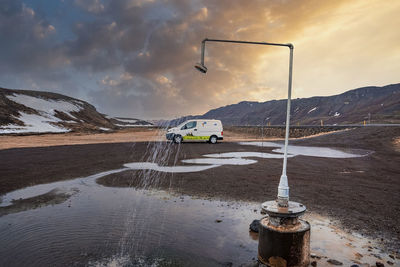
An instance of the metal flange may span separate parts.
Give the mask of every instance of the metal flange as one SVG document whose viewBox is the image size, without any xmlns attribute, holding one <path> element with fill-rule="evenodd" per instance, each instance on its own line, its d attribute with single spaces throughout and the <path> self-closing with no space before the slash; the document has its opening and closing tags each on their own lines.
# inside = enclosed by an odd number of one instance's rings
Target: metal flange
<svg viewBox="0 0 400 267">
<path fill-rule="evenodd" d="M 269 216 L 274 217 L 291 217 L 291 218 L 300 216 L 306 211 L 306 207 L 302 204 L 297 202 L 289 201 L 288 203 L 288 207 L 283 207 L 279 206 L 276 200 L 272 200 L 274 201 L 268 201 L 261 204 L 262 210 L 266 212 Z"/>
</svg>

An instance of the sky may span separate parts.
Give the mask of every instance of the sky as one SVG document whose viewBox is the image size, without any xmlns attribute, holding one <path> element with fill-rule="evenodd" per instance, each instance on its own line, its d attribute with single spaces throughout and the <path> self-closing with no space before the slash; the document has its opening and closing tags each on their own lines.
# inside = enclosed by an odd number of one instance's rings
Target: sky
<svg viewBox="0 0 400 267">
<path fill-rule="evenodd" d="M 193 68 L 194 64 L 200 61 L 200 42 L 205 38 L 258 41 L 294 44 L 293 98 L 333 95 L 364 86 L 380 86 L 400 82 L 400 1 L 396 0 L 339 0 L 331 1 L 309 0 L 162 0 L 0 0 L 0 88 L 23 89 L 56 92 L 87 101 L 95 106 L 100 112 L 114 116 L 131 117 L 145 119 L 166 119 L 189 115 L 203 114 L 211 109 L 244 101 L 264 101 L 287 98 L 289 48 L 283 47 L 273 47 L 237 44 L 207 43 L 205 63 L 209 71 L 204 75 Z"/>
</svg>

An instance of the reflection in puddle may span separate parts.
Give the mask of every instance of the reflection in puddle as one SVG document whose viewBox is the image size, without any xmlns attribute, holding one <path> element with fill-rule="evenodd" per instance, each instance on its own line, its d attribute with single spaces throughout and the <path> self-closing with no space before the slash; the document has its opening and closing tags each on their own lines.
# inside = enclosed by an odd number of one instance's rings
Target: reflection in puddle
<svg viewBox="0 0 400 267">
<path fill-rule="evenodd" d="M 43 208 L 4 216 L 0 218 L 0 265 L 42 265 L 137 266 L 220 266 L 230 262 L 236 265 L 251 262 L 257 255 L 258 240 L 256 235 L 249 233 L 249 223 L 262 217 L 258 212 L 260 203 L 213 201 L 193 198 L 186 196 L 173 196 L 163 191 L 135 190 L 131 188 L 109 188 L 90 182 L 83 184 L 77 179 L 68 185 L 79 189 L 79 193 L 73 195 L 68 202 Z M 305 217 L 311 224 L 311 251 L 317 258 L 318 265 L 326 265 L 328 259 L 336 259 L 348 266 L 355 263 L 374 263 L 379 260 L 396 262 L 380 250 L 374 241 L 354 234 L 348 234 L 336 226 L 327 218 L 308 212 Z"/>
<path fill-rule="evenodd" d="M 240 158 L 222 159 L 200 158 L 196 158 L 198 159 L 193 159 L 183 160 L 181 161 L 185 163 L 202 164 L 209 164 L 228 165 L 247 165 L 257 163 L 257 161 L 255 160 L 244 159 Z"/>
<path fill-rule="evenodd" d="M 102 172 L 97 174 L 77 179 L 81 184 L 92 183 L 98 178 L 111 174 L 122 172 L 128 170 L 152 170 L 162 172 L 174 173 L 197 172 L 204 171 L 208 169 L 219 167 L 223 165 L 245 165 L 257 163 L 257 160 L 247 159 L 243 159 L 247 157 L 277 159 L 282 158 L 284 154 L 278 154 L 259 152 L 229 152 L 225 153 L 206 154 L 203 158 L 180 160 L 184 163 L 201 164 L 203 165 L 179 166 L 161 166 L 156 163 L 150 162 L 136 162 L 124 164 L 124 168 Z M 367 153 L 362 155 L 352 154 L 329 148 L 319 147 L 293 146 L 289 146 L 289 153 L 288 157 L 292 157 L 300 155 L 336 158 L 344 158 L 361 157 L 369 154 Z M 51 189 L 46 185 L 38 185 L 19 190 L 14 191 L 2 196 L 2 202 L 0 202 L 0 207 L 10 205 L 13 199 L 33 197 L 47 192 L 54 188 L 61 188 L 76 182 L 72 181 L 63 181 L 54 183 Z M 251 145 L 267 147 L 281 147 L 276 149 L 272 152 L 282 152 L 283 146 L 280 144 L 269 142 L 240 142 L 241 145 Z"/>
<path fill-rule="evenodd" d="M 283 158 L 283 154 L 277 154 L 258 152 L 225 152 L 227 153 L 222 153 L 208 154 L 204 155 L 205 157 L 220 158 L 240 158 L 253 157 L 262 158 L 275 159 L 279 159 Z M 295 155 L 288 155 L 288 157 L 292 157 Z"/>
<path fill-rule="evenodd" d="M 328 265 L 327 260 L 334 259 L 342 262 L 346 267 L 355 264 L 362 264 L 366 263 L 370 264 L 374 264 L 378 261 L 383 262 L 391 261 L 392 263 L 397 262 L 393 259 L 379 247 L 378 242 L 371 240 L 356 233 L 349 233 L 341 228 L 330 220 L 328 218 L 309 212 L 303 218 L 307 220 L 311 225 L 311 252 L 313 259 L 311 260 L 316 260 L 318 264 L 323 266 Z"/>
<path fill-rule="evenodd" d="M 60 190 L 69 191 L 73 188 L 81 189 L 83 186 L 96 185 L 95 180 L 104 176 L 125 171 L 130 169 L 128 167 L 99 173 L 90 176 L 77 178 L 72 180 L 61 181 L 47 184 L 42 184 L 29 187 L 13 191 L 6 194 L 2 196 L 2 202 L 0 203 L 0 207 L 4 207 L 12 204 L 13 200 L 30 198 L 44 194 L 56 188 Z"/>
<path fill-rule="evenodd" d="M 205 158 L 183 160 L 182 162 L 201 165 L 163 166 L 148 162 L 124 163 L 124 168 L 116 169 L 77 179 L 33 186 L 4 195 L 0 208 L 12 204 L 12 199 L 27 198 L 43 194 L 58 188 L 64 192 L 75 188 L 77 193 L 64 203 L 16 213 L 0 217 L 0 266 L 30 265 L 43 266 L 66 265 L 113 266 L 214 266 L 248 263 L 257 256 L 257 236 L 248 231 L 250 222 L 262 216 L 255 211 L 259 210 L 260 203 L 212 201 L 201 199 L 194 199 L 187 196 L 172 196 L 162 191 L 148 191 L 129 188 L 116 188 L 104 187 L 94 182 L 100 177 L 133 169 L 137 170 L 148 169 L 163 172 L 192 172 L 201 171 L 227 164 L 232 165 L 244 165 L 256 163 L 256 160 L 243 158 L 281 158 L 282 154 L 251 152 L 230 152 L 226 153 L 204 155 Z M 324 266 L 329 258 L 339 260 L 345 265 L 368 263 L 391 261 L 397 264 L 396 260 L 389 258 L 374 241 L 354 234 L 348 234 L 333 224 L 329 219 L 313 214 L 307 214 L 306 218 L 311 224 L 311 252 L 316 255 L 318 264 Z M 314 156 L 322 152 L 329 157 L 349 157 L 362 156 L 324 148 L 309 148 L 301 147 L 300 151 L 289 149 L 290 156 L 303 155 Z M 278 147 L 277 153 L 281 146 L 270 142 L 270 147 Z M 263 146 L 269 145 L 264 141 Z"/>
<path fill-rule="evenodd" d="M 253 204 L 245 203 L 233 203 L 195 199 L 185 196 L 175 197 L 163 192 L 136 190 L 129 188 L 110 188 L 90 183 L 86 184 L 76 183 L 75 187 L 79 188 L 79 192 L 64 203 L 0 217 L 0 266 L 28 266 L 81 265 L 108 266 L 112 264 L 134 266 L 140 265 L 145 266 L 172 266 L 167 264 L 189 266 L 219 266 L 225 262 L 245 263 L 255 257 L 257 242 L 248 238 L 248 222 L 259 216 L 253 212 Z M 217 218 L 222 223 L 216 223 Z"/>
<path fill-rule="evenodd" d="M 153 170 L 161 172 L 177 173 L 190 172 L 197 172 L 206 170 L 212 168 L 219 167 L 218 163 L 215 163 L 211 165 L 203 166 L 159 166 L 158 164 L 150 162 L 133 162 L 135 163 L 130 163 L 124 164 L 124 166 L 132 170 Z"/>
<path fill-rule="evenodd" d="M 299 155 L 316 157 L 335 158 L 350 158 L 361 157 L 369 155 L 369 152 L 365 152 L 365 150 L 363 154 L 356 154 L 344 152 L 339 150 L 325 147 L 320 147 L 302 146 L 288 145 L 288 153 L 294 155 Z M 249 145 L 263 147 L 279 147 L 272 152 L 280 153 L 284 153 L 284 146 L 285 145 L 271 142 L 241 142 L 238 144 L 245 145 Z"/>
</svg>

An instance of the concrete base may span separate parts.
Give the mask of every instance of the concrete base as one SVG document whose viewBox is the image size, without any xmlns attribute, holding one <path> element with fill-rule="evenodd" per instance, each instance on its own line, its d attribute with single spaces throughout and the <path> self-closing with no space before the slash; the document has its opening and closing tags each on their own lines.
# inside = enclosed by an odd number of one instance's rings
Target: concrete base
<svg viewBox="0 0 400 267">
<path fill-rule="evenodd" d="M 276 218 L 267 216 L 260 221 L 258 254 L 258 257 L 261 262 L 269 266 L 308 266 L 310 262 L 310 224 L 307 222 L 299 219 L 293 220 L 281 218 Z"/>
</svg>

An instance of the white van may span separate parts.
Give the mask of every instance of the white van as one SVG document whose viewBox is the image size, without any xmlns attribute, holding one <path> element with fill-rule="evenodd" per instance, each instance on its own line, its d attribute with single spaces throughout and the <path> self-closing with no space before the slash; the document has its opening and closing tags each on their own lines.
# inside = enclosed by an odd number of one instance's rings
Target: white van
<svg viewBox="0 0 400 267">
<path fill-rule="evenodd" d="M 222 124 L 220 120 L 208 120 L 196 119 L 194 120 L 188 120 L 176 127 L 172 128 L 167 131 L 166 137 L 168 140 L 172 140 L 176 143 L 180 143 L 185 140 L 196 141 L 207 141 L 213 144 L 217 143 L 217 140 L 223 140 L 223 129 Z"/>
</svg>

